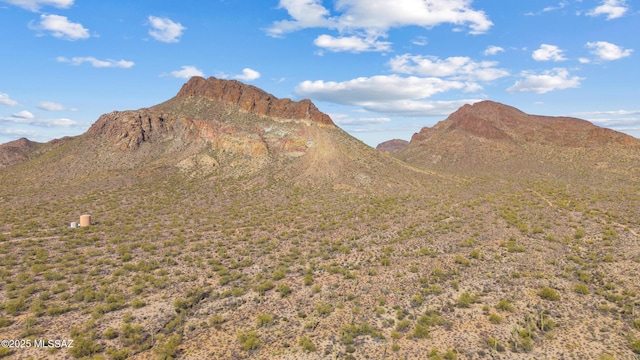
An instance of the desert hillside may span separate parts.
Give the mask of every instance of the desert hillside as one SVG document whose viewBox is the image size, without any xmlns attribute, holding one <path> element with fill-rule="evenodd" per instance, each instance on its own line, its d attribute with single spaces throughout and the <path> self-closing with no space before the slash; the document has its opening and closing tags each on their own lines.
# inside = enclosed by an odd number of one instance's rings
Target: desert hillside
<svg viewBox="0 0 640 360">
<path fill-rule="evenodd" d="M 391 154 L 370 148 L 341 130 L 309 101 L 293 102 L 237 82 L 193 77 L 171 100 L 145 109 L 112 112 L 99 118 L 87 133 L 58 144 L 33 147 L 26 140 L 11 146 L 13 157 L 0 168 L 0 334 L 9 339 L 73 339 L 74 349 L 0 349 L 0 357 L 15 359 L 487 359 L 635 359 L 640 353 L 640 154 L 638 140 L 576 120 L 533 117 L 494 102 L 466 106 L 441 123 L 414 136 L 409 145 Z M 83 214 L 92 214 L 92 226 L 72 229 L 68 226 Z"/>
</svg>

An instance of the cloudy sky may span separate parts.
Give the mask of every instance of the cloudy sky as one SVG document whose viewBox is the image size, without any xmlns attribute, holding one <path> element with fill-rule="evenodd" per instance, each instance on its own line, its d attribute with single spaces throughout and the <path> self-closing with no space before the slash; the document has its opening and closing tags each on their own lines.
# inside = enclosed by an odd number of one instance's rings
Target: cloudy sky
<svg viewBox="0 0 640 360">
<path fill-rule="evenodd" d="M 191 75 L 235 79 L 260 87 L 278 97 L 309 98 L 345 130 L 370 145 L 393 138 L 408 139 L 423 126 L 431 126 L 463 104 L 488 99 L 508 104 L 532 114 L 580 117 L 640 138 L 640 7 L 632 0 L 532 0 L 510 1 L 482 0 L 246 0 L 170 1 L 166 0 L 106 1 L 72 0 L 0 0 L 0 144 L 23 136 L 39 142 L 84 132 L 102 113 L 153 106 L 174 96 Z"/>
</svg>

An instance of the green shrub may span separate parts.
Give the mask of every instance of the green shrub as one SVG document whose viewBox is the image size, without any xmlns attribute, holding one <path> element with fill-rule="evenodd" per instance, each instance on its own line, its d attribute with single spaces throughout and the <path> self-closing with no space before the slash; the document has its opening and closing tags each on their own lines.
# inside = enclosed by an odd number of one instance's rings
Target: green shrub
<svg viewBox="0 0 640 360">
<path fill-rule="evenodd" d="M 403 332 L 408 330 L 411 325 L 411 321 L 407 319 L 399 320 L 396 326 L 396 330 L 399 331 Z"/>
<path fill-rule="evenodd" d="M 259 293 L 260 295 L 264 295 L 265 292 L 273 289 L 275 286 L 271 281 L 267 281 L 260 284 L 259 284 L 255 287 L 255 291 Z"/>
<path fill-rule="evenodd" d="M 541 298 L 546 300 L 555 301 L 560 300 L 560 296 L 554 289 L 547 287 L 543 287 L 545 288 L 540 289 L 538 293 L 538 294 Z"/>
<path fill-rule="evenodd" d="M 498 302 L 498 303 L 495 307 L 497 308 L 496 309 L 505 311 L 509 312 L 513 312 L 515 309 L 514 307 L 509 300 L 505 299 L 503 299 Z"/>
<path fill-rule="evenodd" d="M 502 323 L 503 319 L 502 317 L 494 313 L 493 313 L 489 315 L 489 321 L 494 324 L 498 324 Z"/>
<path fill-rule="evenodd" d="M 161 344 L 155 351 L 158 356 L 157 358 L 161 360 L 169 360 L 174 359 L 177 352 L 177 348 L 181 341 L 181 337 L 179 334 L 175 334 L 168 337 L 166 341 Z"/>
<path fill-rule="evenodd" d="M 316 346 L 309 338 L 305 336 L 300 338 L 298 344 L 302 347 L 305 352 L 312 352 L 316 351 Z"/>
<path fill-rule="evenodd" d="M 289 296 L 291 292 L 291 288 L 288 285 L 284 284 L 280 284 L 277 289 L 280 294 L 281 297 L 283 298 Z"/>
<path fill-rule="evenodd" d="M 315 305 L 315 309 L 319 316 L 326 316 L 333 312 L 333 306 L 330 304 L 322 303 L 318 303 Z"/>
<path fill-rule="evenodd" d="M 472 304 L 477 302 L 477 297 L 476 295 L 472 295 L 467 292 L 463 292 L 457 300 L 457 305 L 460 307 L 465 308 L 469 308 Z"/>
<path fill-rule="evenodd" d="M 115 329 L 111 328 L 107 328 L 103 333 L 104 338 L 110 340 L 115 338 L 118 337 L 118 333 Z"/>
<path fill-rule="evenodd" d="M 92 340 L 84 337 L 76 337 L 73 343 L 73 347 L 69 349 L 69 351 L 73 357 L 78 358 L 90 357 L 91 356 L 102 351 L 102 347 L 96 343 Z"/>
<path fill-rule="evenodd" d="M 137 299 L 135 299 L 131 301 L 131 305 L 134 309 L 138 309 L 145 306 L 146 304 L 143 300 Z"/>
<path fill-rule="evenodd" d="M 413 332 L 411 333 L 411 337 L 415 339 L 424 339 L 429 338 L 430 335 L 428 326 L 421 325 L 420 323 L 416 323 Z"/>
<path fill-rule="evenodd" d="M 579 294 L 586 295 L 590 293 L 589 287 L 584 284 L 580 283 L 574 286 L 574 291 Z"/>
<path fill-rule="evenodd" d="M 246 351 L 255 350 L 260 347 L 260 341 L 256 331 L 250 331 L 248 332 L 240 332 L 237 337 L 238 341 L 242 344 L 242 348 Z"/>
<path fill-rule="evenodd" d="M 274 316 L 270 314 L 265 313 L 263 314 L 259 314 L 256 319 L 257 325 L 259 327 L 267 326 L 271 324 L 273 322 L 274 318 Z"/>
</svg>

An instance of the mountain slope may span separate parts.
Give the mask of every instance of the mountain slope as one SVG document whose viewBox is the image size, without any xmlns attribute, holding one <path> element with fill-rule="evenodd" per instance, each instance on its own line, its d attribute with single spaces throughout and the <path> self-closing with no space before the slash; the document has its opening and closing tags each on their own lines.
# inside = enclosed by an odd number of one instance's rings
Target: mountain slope
<svg viewBox="0 0 640 360">
<path fill-rule="evenodd" d="M 573 174 L 589 169 L 614 168 L 633 172 L 638 166 L 640 147 L 640 140 L 612 130 L 598 127 L 584 120 L 574 118 L 528 115 L 515 108 L 490 101 L 485 101 L 464 106 L 431 128 L 424 128 L 418 133 L 414 134 L 409 145 L 393 155 L 412 164 L 433 168 L 446 169 L 454 172 L 515 174 Z"/>
<path fill-rule="evenodd" d="M 412 173 L 410 169 L 390 157 L 375 151 L 338 128 L 327 115 L 321 112 L 308 99 L 297 102 L 287 99 L 280 99 L 255 87 L 232 80 L 194 77 L 185 84 L 174 98 L 152 107 L 128 111 L 115 111 L 101 116 L 86 133 L 71 140 L 57 151 L 41 156 L 27 156 L 29 149 L 23 151 L 23 159 L 34 158 L 18 170 L 30 178 L 37 178 L 37 174 L 50 173 L 45 179 L 40 178 L 42 183 L 59 183 L 106 179 L 116 174 L 179 170 L 188 176 L 241 177 L 261 182 L 268 178 L 295 183 L 300 182 L 329 182 L 336 186 L 357 187 L 401 183 L 396 174 Z"/>
</svg>

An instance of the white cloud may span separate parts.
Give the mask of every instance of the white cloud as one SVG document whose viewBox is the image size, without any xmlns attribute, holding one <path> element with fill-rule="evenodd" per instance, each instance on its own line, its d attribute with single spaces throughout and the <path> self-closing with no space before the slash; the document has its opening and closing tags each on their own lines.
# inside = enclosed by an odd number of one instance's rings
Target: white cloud
<svg viewBox="0 0 640 360">
<path fill-rule="evenodd" d="M 484 55 L 487 56 L 491 55 L 495 55 L 500 52 L 504 52 L 505 51 L 504 48 L 497 46 L 493 46 L 494 45 L 487 47 L 488 48 L 484 51 Z"/>
<path fill-rule="evenodd" d="M 335 37 L 325 34 L 317 37 L 314 41 L 315 45 L 333 52 L 347 51 L 355 53 L 369 51 L 386 51 L 390 50 L 390 43 L 388 42 L 377 41 L 377 37 L 368 37 L 362 38 L 357 36 Z"/>
<path fill-rule="evenodd" d="M 640 115 L 640 110 L 613 110 L 609 111 L 601 111 L 579 112 L 575 113 L 572 115 L 581 116 L 591 117 L 602 116 L 621 116 L 636 115 Z"/>
<path fill-rule="evenodd" d="M 245 68 L 242 70 L 242 74 L 236 75 L 235 74 L 234 78 L 237 79 L 244 81 L 252 81 L 257 79 L 260 78 L 261 74 L 259 72 L 249 68 Z"/>
<path fill-rule="evenodd" d="M 556 46 L 547 44 L 542 44 L 539 49 L 535 50 L 532 54 L 532 58 L 537 61 L 561 61 L 568 60 L 564 57 L 563 50 Z"/>
<path fill-rule="evenodd" d="M 286 33 L 293 32 L 301 29 L 308 28 L 323 27 L 334 28 L 338 25 L 332 20 L 327 18 L 330 13 L 322 4 L 322 0 L 280 0 L 278 8 L 285 9 L 293 20 L 284 20 L 275 22 L 271 28 L 267 29 L 267 33 L 274 37 L 279 37 Z"/>
<path fill-rule="evenodd" d="M 84 63 L 88 63 L 97 68 L 129 68 L 134 67 L 135 63 L 131 61 L 121 60 L 113 60 L 109 59 L 103 60 L 96 59 L 95 57 L 74 57 L 70 59 L 63 57 L 58 57 L 57 60 L 59 62 L 69 63 L 76 66 L 80 65 Z"/>
<path fill-rule="evenodd" d="M 598 41 L 596 42 L 588 42 L 585 46 L 588 48 L 592 49 L 591 53 L 597 56 L 602 60 L 609 61 L 613 60 L 617 60 L 625 57 L 630 56 L 633 51 L 632 49 L 625 49 L 621 47 L 611 43 L 603 41 Z"/>
<path fill-rule="evenodd" d="M 447 23 L 455 25 L 468 25 L 472 34 L 484 33 L 493 25 L 484 12 L 470 9 L 470 0 L 399 0 L 395 1 L 381 0 L 337 0 L 335 9 L 343 12 L 339 19 L 342 26 L 360 29 L 368 29 L 378 31 L 386 31 L 390 28 L 408 26 L 418 26 L 431 27 Z"/>
<path fill-rule="evenodd" d="M 366 125 L 381 124 L 386 123 L 391 121 L 391 118 L 381 117 L 372 118 L 374 117 L 352 118 L 345 114 L 330 114 L 330 117 L 339 125 Z"/>
<path fill-rule="evenodd" d="M 450 77 L 455 80 L 490 81 L 510 75 L 507 71 L 502 69 L 496 68 L 498 62 L 486 61 L 476 62 L 468 57 L 451 57 L 444 59 L 440 59 L 434 56 L 425 56 L 404 54 L 392 58 L 389 62 L 392 72 L 425 76 Z"/>
<path fill-rule="evenodd" d="M 40 23 L 36 25 L 30 24 L 30 28 L 34 30 L 45 31 L 51 32 L 54 37 L 73 41 L 80 39 L 86 39 L 90 37 L 89 31 L 85 28 L 84 28 L 82 24 L 70 22 L 66 16 L 42 14 Z"/>
<path fill-rule="evenodd" d="M 2 105 L 13 106 L 17 106 L 18 104 L 18 102 L 14 100 L 11 99 L 8 94 L 4 93 L 0 93 L 0 104 Z"/>
<path fill-rule="evenodd" d="M 171 75 L 174 77 L 179 78 L 188 79 L 194 76 L 197 76 L 204 77 L 204 73 L 200 70 L 197 68 L 193 66 L 182 66 L 182 70 L 171 71 Z"/>
<path fill-rule="evenodd" d="M 413 116 L 417 117 L 430 116 L 447 116 L 465 104 L 472 104 L 482 100 L 478 99 L 464 99 L 466 100 L 443 101 L 400 100 L 388 102 L 372 102 L 368 104 L 365 104 L 364 108 L 369 111 L 398 116 Z"/>
<path fill-rule="evenodd" d="M 33 119 L 34 117 L 34 115 L 30 112 L 26 110 L 24 110 L 17 113 L 12 114 L 12 118 L 13 117 L 21 119 Z"/>
<path fill-rule="evenodd" d="M 471 0 L 398 0 L 394 1 L 382 0 L 335 0 L 334 10 L 336 14 L 332 15 L 330 10 L 324 7 L 321 0 L 280 0 L 279 8 L 287 10 L 291 19 L 274 22 L 267 32 L 271 36 L 278 37 L 288 33 L 307 28 L 326 28 L 339 30 L 341 34 L 345 33 L 363 32 L 372 36 L 384 36 L 389 29 L 408 26 L 432 27 L 443 24 L 450 24 L 458 26 L 467 26 L 470 33 L 475 34 L 485 33 L 493 24 L 483 11 L 474 10 L 470 6 Z"/>
<path fill-rule="evenodd" d="M 412 43 L 413 44 L 419 46 L 424 46 L 428 44 L 428 38 L 424 36 L 419 36 L 417 37 L 411 41 Z"/>
<path fill-rule="evenodd" d="M 35 12 L 39 11 L 41 7 L 46 6 L 52 6 L 58 8 L 68 8 L 74 4 L 74 0 L 3 0 L 3 2 L 18 6 L 31 11 Z"/>
<path fill-rule="evenodd" d="M 174 43 L 178 42 L 180 37 L 183 33 L 186 28 L 179 23 L 174 22 L 168 18 L 162 18 L 153 16 L 149 16 L 148 18 L 150 25 L 153 28 L 149 30 L 149 34 L 155 39 L 162 42 L 169 43 Z"/>
<path fill-rule="evenodd" d="M 72 127 L 83 126 L 79 122 L 69 119 L 65 118 L 51 119 L 40 119 L 36 117 L 29 113 L 32 116 L 30 117 L 26 114 L 20 114 L 15 114 L 10 117 L 0 117 L 0 122 L 7 122 L 17 124 L 30 125 L 44 127 Z M 22 116 L 15 116 L 20 115 Z"/>
<path fill-rule="evenodd" d="M 295 88 L 296 93 L 302 97 L 307 97 L 315 100 L 324 101 L 348 105 L 364 105 L 377 102 L 387 102 L 399 100 L 427 98 L 436 94 L 456 89 L 464 89 L 466 85 L 462 82 L 445 80 L 433 77 L 423 78 L 413 76 L 403 77 L 396 75 L 380 75 L 371 77 L 363 77 L 341 82 L 326 82 L 322 80 L 314 81 L 304 81 Z"/>
<path fill-rule="evenodd" d="M 603 0 L 603 4 L 587 12 L 587 16 L 593 16 L 606 15 L 608 20 L 609 20 L 621 17 L 628 11 L 628 7 L 625 0 Z"/>
<path fill-rule="evenodd" d="M 582 58 L 582 57 L 577 60 L 582 64 L 587 64 L 591 62 L 591 60 L 587 58 Z"/>
<path fill-rule="evenodd" d="M 549 6 L 544 8 L 543 11 L 544 12 L 548 12 L 558 10 L 565 8 L 568 4 L 568 2 L 566 1 L 562 1 L 556 6 Z"/>
<path fill-rule="evenodd" d="M 524 80 L 518 81 L 506 90 L 511 93 L 518 92 L 533 92 L 541 94 L 556 90 L 559 90 L 571 88 L 576 88 L 580 86 L 582 78 L 576 76 L 570 77 L 568 70 L 564 68 L 553 68 L 555 69 L 545 71 L 541 74 L 537 74 L 527 71 L 523 72 Z"/>
<path fill-rule="evenodd" d="M 68 108 L 65 106 L 61 104 L 53 102 L 47 101 L 43 101 L 39 103 L 37 107 L 42 110 L 49 111 L 63 111 L 67 110 L 76 111 L 78 110 L 73 108 Z"/>
</svg>

